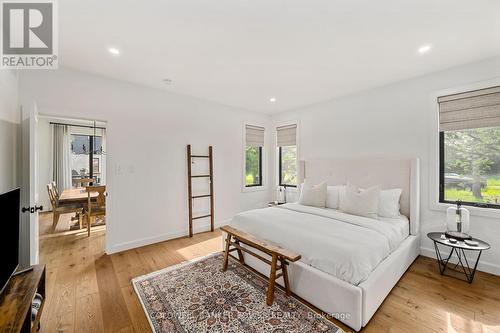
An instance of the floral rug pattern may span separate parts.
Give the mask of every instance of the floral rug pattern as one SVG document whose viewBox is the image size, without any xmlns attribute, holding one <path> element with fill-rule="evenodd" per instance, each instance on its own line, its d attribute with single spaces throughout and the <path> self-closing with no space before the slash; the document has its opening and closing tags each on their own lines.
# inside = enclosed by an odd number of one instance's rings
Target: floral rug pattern
<svg viewBox="0 0 500 333">
<path fill-rule="evenodd" d="M 343 331 L 331 322 L 315 312 L 292 296 L 287 297 L 283 290 L 276 288 L 273 306 L 267 306 L 265 300 L 267 280 L 230 257 L 227 272 L 222 272 L 222 252 L 197 261 L 185 263 L 133 279 L 132 283 L 142 303 L 147 316 L 155 333 L 166 332 L 269 332 L 275 333 L 290 332 L 330 333 Z"/>
</svg>

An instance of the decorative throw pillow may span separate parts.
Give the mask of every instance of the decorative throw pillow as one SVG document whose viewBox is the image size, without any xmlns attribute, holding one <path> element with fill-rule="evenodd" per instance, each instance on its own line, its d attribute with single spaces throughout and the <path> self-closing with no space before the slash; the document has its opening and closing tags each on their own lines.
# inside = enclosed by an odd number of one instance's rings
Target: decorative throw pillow
<svg viewBox="0 0 500 333">
<path fill-rule="evenodd" d="M 378 216 L 383 217 L 396 218 L 400 216 L 400 198 L 402 193 L 402 189 L 397 189 L 380 190 L 379 201 Z"/>
<path fill-rule="evenodd" d="M 378 209 L 379 203 L 380 187 L 376 186 L 369 188 L 365 190 L 361 190 L 358 188 L 348 183 L 346 190 L 345 197 L 342 203 L 341 210 L 346 213 L 354 215 L 362 216 L 371 218 L 376 219 L 378 218 Z"/>
<path fill-rule="evenodd" d="M 326 203 L 326 207 L 328 208 L 335 209 L 339 209 L 340 201 L 341 197 L 343 197 L 345 193 L 345 190 L 346 186 L 344 185 L 338 185 L 334 186 L 327 186 Z"/>
<path fill-rule="evenodd" d="M 299 199 L 299 204 L 323 208 L 325 207 L 327 186 L 326 181 L 316 185 L 312 185 L 308 184 L 307 180 L 301 185 L 301 191 Z"/>
</svg>

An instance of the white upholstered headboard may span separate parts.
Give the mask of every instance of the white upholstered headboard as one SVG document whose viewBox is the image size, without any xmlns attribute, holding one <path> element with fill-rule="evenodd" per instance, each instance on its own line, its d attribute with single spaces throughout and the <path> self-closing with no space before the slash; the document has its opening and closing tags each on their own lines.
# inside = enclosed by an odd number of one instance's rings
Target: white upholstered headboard
<svg viewBox="0 0 500 333">
<path fill-rule="evenodd" d="M 400 188 L 403 190 L 400 202 L 401 206 L 401 213 L 407 216 L 410 221 L 410 234 L 417 235 L 420 229 L 419 210 L 420 212 L 420 201 L 419 160 L 415 158 L 411 159 L 383 158 L 358 158 L 352 159 L 312 160 L 300 161 L 299 178 L 301 184 L 305 178 L 314 183 L 318 183 L 323 181 L 327 181 L 328 185 L 336 185 L 345 184 L 349 182 L 361 187 L 365 187 L 380 185 L 382 189 Z"/>
</svg>

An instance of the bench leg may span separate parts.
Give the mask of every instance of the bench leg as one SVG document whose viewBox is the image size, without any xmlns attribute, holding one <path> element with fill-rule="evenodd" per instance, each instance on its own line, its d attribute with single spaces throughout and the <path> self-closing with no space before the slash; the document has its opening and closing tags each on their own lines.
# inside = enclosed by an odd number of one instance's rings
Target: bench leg
<svg viewBox="0 0 500 333">
<path fill-rule="evenodd" d="M 271 266 L 271 272 L 270 272 L 268 288 L 267 293 L 267 297 L 266 302 L 268 306 L 272 305 L 273 301 L 275 285 L 276 275 L 277 257 L 276 253 L 272 255 Z"/>
<path fill-rule="evenodd" d="M 282 270 L 286 293 L 287 296 L 290 296 L 290 289 L 288 275 L 287 267 L 287 263 L 285 259 L 281 257 L 280 261 Z"/>
<path fill-rule="evenodd" d="M 240 263 L 244 264 L 244 259 L 243 254 L 241 249 L 237 248 L 237 252 Z M 239 240 L 235 240 L 235 242 L 237 245 L 241 245 L 240 244 Z"/>
<path fill-rule="evenodd" d="M 229 233 L 226 238 L 226 242 L 224 254 L 223 266 L 222 270 L 225 271 L 227 270 L 229 253 L 230 244 L 231 238 L 232 237 Z"/>
</svg>

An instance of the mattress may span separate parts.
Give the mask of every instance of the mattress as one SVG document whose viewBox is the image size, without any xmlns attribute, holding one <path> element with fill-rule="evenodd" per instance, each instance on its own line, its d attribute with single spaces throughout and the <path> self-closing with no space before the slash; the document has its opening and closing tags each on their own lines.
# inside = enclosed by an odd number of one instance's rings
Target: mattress
<svg viewBox="0 0 500 333">
<path fill-rule="evenodd" d="M 332 209 L 311 207 L 298 204 L 286 204 L 281 206 L 247 211 L 234 216 L 230 225 L 264 240 L 277 244 L 301 254 L 301 262 L 334 276 L 353 285 L 357 285 L 367 279 L 372 271 L 388 256 L 395 251 L 409 234 L 409 223 L 407 217 L 374 219 L 347 214 Z"/>
</svg>

